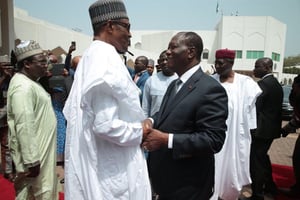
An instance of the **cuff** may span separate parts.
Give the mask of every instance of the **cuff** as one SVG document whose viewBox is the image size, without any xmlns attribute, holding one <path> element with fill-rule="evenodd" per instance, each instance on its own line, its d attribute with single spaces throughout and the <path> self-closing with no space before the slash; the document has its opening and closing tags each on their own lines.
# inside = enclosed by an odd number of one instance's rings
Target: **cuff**
<svg viewBox="0 0 300 200">
<path fill-rule="evenodd" d="M 33 163 L 24 164 L 27 168 L 34 167 L 40 164 L 40 161 L 37 161 Z"/>
<path fill-rule="evenodd" d="M 174 134 L 170 133 L 168 135 L 168 148 L 171 149 L 173 148 L 173 138 Z"/>
</svg>

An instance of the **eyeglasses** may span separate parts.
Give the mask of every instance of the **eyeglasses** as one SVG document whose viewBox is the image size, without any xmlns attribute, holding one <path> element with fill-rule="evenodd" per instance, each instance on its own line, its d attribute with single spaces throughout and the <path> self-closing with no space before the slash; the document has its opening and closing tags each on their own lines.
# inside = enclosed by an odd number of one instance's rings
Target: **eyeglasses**
<svg viewBox="0 0 300 200">
<path fill-rule="evenodd" d="M 129 32 L 130 30 L 130 25 L 131 27 L 130 23 L 125 23 L 120 21 L 116 21 L 112 20 L 111 22 L 115 24 L 119 25 L 123 27 Z"/>
<path fill-rule="evenodd" d="M 48 60 L 42 59 L 44 60 L 32 60 L 31 63 L 36 63 L 34 64 L 41 66 L 39 65 L 45 66 L 49 64 Z"/>
</svg>

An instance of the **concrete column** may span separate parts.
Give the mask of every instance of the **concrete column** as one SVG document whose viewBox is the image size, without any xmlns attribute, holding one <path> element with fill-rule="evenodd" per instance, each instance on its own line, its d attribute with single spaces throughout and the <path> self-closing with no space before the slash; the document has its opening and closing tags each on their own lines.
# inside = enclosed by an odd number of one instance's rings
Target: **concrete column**
<svg viewBox="0 0 300 200">
<path fill-rule="evenodd" d="M 14 6 L 13 0 L 1 0 L 0 3 L 0 27 L 1 25 L 0 34 L 0 55 L 4 55 L 6 54 L 10 56 L 10 52 L 14 49 L 14 42 L 15 38 L 14 25 Z"/>
</svg>

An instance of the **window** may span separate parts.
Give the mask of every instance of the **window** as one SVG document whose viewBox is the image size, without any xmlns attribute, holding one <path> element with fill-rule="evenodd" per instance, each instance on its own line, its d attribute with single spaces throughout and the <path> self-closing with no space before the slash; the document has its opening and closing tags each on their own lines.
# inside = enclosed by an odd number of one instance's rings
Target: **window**
<svg viewBox="0 0 300 200">
<path fill-rule="evenodd" d="M 280 61 L 280 54 L 272 52 L 272 60 L 275 61 Z"/>
<path fill-rule="evenodd" d="M 256 59 L 264 57 L 264 51 L 247 51 L 247 56 L 246 54 L 247 59 Z"/>
<path fill-rule="evenodd" d="M 204 59 L 208 59 L 209 55 L 209 50 L 208 49 L 204 49 L 203 51 L 202 58 Z"/>
<path fill-rule="evenodd" d="M 236 50 L 236 52 L 235 50 L 236 54 L 235 58 L 238 59 L 242 59 L 242 50 Z"/>
</svg>

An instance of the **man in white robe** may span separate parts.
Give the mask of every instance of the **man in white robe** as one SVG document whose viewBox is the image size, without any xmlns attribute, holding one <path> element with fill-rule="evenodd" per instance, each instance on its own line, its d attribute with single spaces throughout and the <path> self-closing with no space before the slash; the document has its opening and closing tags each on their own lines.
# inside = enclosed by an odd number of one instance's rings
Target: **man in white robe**
<svg viewBox="0 0 300 200">
<path fill-rule="evenodd" d="M 94 32 L 94 40 L 90 46 L 84 53 L 77 68 L 72 88 L 64 109 L 64 113 L 67 120 L 67 133 L 65 153 L 65 199 L 70 200 L 151 200 L 151 190 L 145 157 L 140 145 L 143 137 L 143 127 L 146 128 L 146 123 L 142 123 L 145 118 L 139 99 L 139 90 L 131 78 L 125 66 L 118 53 L 126 53 L 131 35 L 129 22 L 123 2 L 119 0 L 100 0 L 90 6 L 89 10 Z"/>
<path fill-rule="evenodd" d="M 261 90 L 256 82 L 251 77 L 236 73 L 232 69 L 234 63 L 235 53 L 234 51 L 226 49 L 221 49 L 216 52 L 216 59 L 215 64 L 216 72 L 213 76 L 226 90 L 228 97 L 228 117 L 226 122 L 227 126 L 227 132 L 225 142 L 221 151 L 215 155 L 215 192 L 212 199 L 218 199 L 218 197 L 224 200 L 233 200 L 238 199 L 242 187 L 251 183 L 250 173 L 249 169 L 251 140 L 250 129 L 256 128 L 256 109 L 255 104 L 257 97 L 261 94 Z"/>
</svg>

